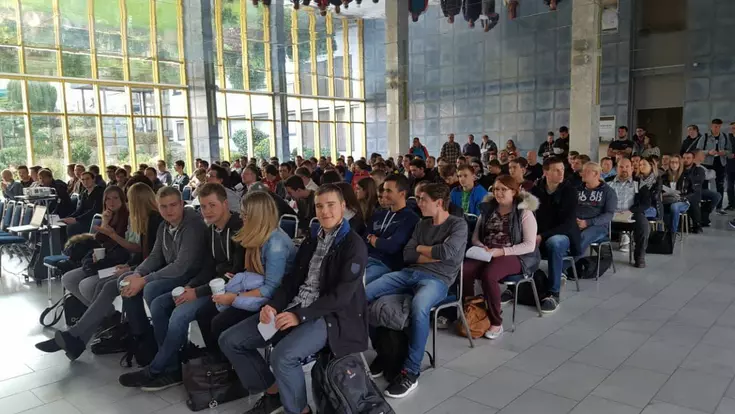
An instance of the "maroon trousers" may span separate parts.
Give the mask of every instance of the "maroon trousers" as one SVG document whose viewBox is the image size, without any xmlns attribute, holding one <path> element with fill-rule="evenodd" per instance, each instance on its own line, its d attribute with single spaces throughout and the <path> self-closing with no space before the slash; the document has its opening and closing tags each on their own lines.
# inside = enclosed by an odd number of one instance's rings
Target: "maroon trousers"
<svg viewBox="0 0 735 414">
<path fill-rule="evenodd" d="M 501 293 L 499 281 L 509 276 L 520 274 L 522 271 L 521 263 L 518 256 L 504 256 L 493 258 L 489 263 L 466 258 L 463 265 L 463 272 L 464 276 L 463 283 L 463 297 L 467 297 L 474 296 L 474 280 L 477 279 L 481 281 L 483 294 L 488 306 L 488 315 L 492 326 L 498 326 L 502 325 L 501 307 Z"/>
</svg>

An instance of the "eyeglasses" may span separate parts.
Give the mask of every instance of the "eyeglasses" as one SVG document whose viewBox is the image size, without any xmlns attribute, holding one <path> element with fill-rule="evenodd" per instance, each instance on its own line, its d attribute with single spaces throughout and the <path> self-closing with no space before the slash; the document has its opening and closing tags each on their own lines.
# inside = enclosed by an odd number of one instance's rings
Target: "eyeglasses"
<svg viewBox="0 0 735 414">
<path fill-rule="evenodd" d="M 512 191 L 511 190 L 507 188 L 493 187 L 492 191 L 494 192 L 492 193 L 504 193 L 510 191 Z"/>
</svg>

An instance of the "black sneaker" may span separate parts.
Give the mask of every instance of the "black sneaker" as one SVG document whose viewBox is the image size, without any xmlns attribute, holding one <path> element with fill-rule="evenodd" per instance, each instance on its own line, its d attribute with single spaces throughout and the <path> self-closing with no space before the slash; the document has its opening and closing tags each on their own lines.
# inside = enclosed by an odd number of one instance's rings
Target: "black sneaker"
<svg viewBox="0 0 735 414">
<path fill-rule="evenodd" d="M 410 373 L 405 370 L 403 370 L 391 383 L 384 392 L 385 395 L 392 398 L 402 398 L 406 396 L 418 387 L 418 376 Z"/>
<path fill-rule="evenodd" d="M 36 348 L 44 352 L 51 353 L 61 350 L 61 348 L 56 342 L 54 338 L 48 340 L 40 342 L 36 344 L 35 345 Z"/>
<path fill-rule="evenodd" d="M 80 339 L 74 336 L 67 332 L 63 331 L 56 331 L 54 339 L 58 346 L 65 351 L 67 357 L 72 361 L 76 360 L 81 354 L 85 351 L 86 347 L 85 343 Z"/>
<path fill-rule="evenodd" d="M 506 289 L 501 295 L 501 304 L 504 305 L 514 301 L 514 295 L 513 293 L 510 289 Z"/>
<path fill-rule="evenodd" d="M 279 394 L 273 394 L 263 393 L 262 397 L 257 401 L 253 408 L 246 412 L 245 414 L 271 414 L 278 411 L 282 410 L 282 405 Z"/>
<path fill-rule="evenodd" d="M 730 227 L 735 229 L 735 220 L 731 220 L 730 222 L 729 220 L 729 225 Z"/>
<path fill-rule="evenodd" d="M 551 295 L 541 301 L 541 309 L 542 313 L 551 313 L 555 312 L 559 305 L 559 298 L 553 295 Z"/>
<path fill-rule="evenodd" d="M 722 215 L 726 215 L 728 214 L 726 210 L 724 209 L 719 209 L 717 212 L 717 214 Z"/>
<path fill-rule="evenodd" d="M 157 375 L 153 375 L 151 380 L 148 383 L 141 386 L 140 387 L 142 391 L 152 392 L 159 391 L 182 384 L 182 372 L 180 371 L 159 374 Z"/>
<path fill-rule="evenodd" d="M 137 371 L 127 373 L 120 375 L 119 380 L 120 385 L 126 387 L 137 388 L 149 383 L 155 378 L 150 373 L 148 369 L 142 369 Z"/>
<path fill-rule="evenodd" d="M 377 356 L 370 365 L 370 374 L 373 379 L 379 378 L 383 376 L 384 372 L 384 362 L 380 356 Z"/>
</svg>

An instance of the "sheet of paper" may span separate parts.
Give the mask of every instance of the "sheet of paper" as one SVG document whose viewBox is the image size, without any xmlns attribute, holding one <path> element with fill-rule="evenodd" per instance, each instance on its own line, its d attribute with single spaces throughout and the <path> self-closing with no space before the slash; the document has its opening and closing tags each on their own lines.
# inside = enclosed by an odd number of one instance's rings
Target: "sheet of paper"
<svg viewBox="0 0 735 414">
<path fill-rule="evenodd" d="M 270 340 L 277 332 L 275 325 L 275 315 L 271 313 L 271 318 L 270 323 L 267 324 L 259 323 L 257 327 L 263 338 L 266 341 Z"/>
<path fill-rule="evenodd" d="M 479 261 L 490 262 L 492 258 L 492 254 L 483 248 L 476 246 L 472 246 L 467 252 L 465 257 Z"/>
<path fill-rule="evenodd" d="M 99 280 L 100 279 L 104 279 L 110 277 L 114 275 L 116 271 L 116 267 L 109 267 L 111 268 L 102 269 L 98 271 Z"/>
</svg>

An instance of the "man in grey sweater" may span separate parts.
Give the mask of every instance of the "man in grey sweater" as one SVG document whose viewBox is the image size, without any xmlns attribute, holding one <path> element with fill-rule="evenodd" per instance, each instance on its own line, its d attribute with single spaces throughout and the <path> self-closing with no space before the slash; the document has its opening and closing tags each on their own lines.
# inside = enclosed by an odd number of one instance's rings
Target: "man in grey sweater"
<svg viewBox="0 0 735 414">
<path fill-rule="evenodd" d="M 404 249 L 404 262 L 409 266 L 400 271 L 387 273 L 366 286 L 367 301 L 371 302 L 383 296 L 408 292 L 413 292 L 409 333 L 409 349 L 403 372 L 391 382 L 386 390 L 386 396 L 397 398 L 404 397 L 416 388 L 422 359 L 430 328 L 429 316 L 431 308 L 444 299 L 458 274 L 463 261 L 468 235 L 468 226 L 464 219 L 450 215 L 447 210 L 449 203 L 449 188 L 444 184 L 433 183 L 422 186 L 417 194 L 418 204 L 424 218 L 417 225 L 411 238 Z M 381 372 L 371 372 L 377 376 Z"/>
<path fill-rule="evenodd" d="M 599 242 L 608 237 L 610 225 L 615 213 L 617 204 L 617 193 L 601 179 L 601 168 L 599 164 L 592 162 L 588 162 L 583 167 L 581 176 L 583 184 L 578 191 L 577 218 L 577 224 L 581 232 L 581 247 L 580 252 L 585 252 L 592 243 Z"/>
</svg>

